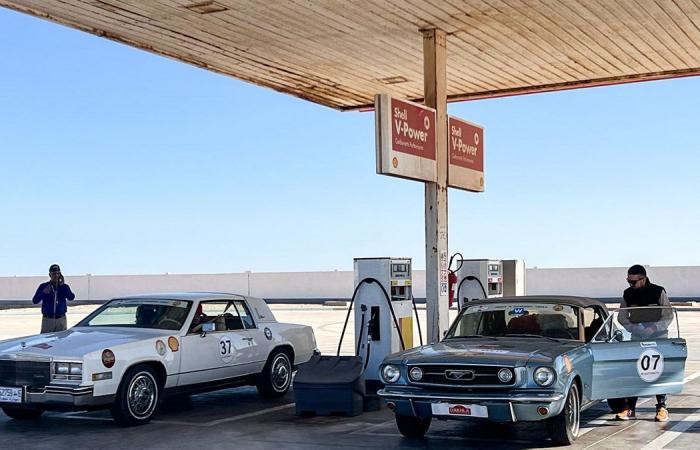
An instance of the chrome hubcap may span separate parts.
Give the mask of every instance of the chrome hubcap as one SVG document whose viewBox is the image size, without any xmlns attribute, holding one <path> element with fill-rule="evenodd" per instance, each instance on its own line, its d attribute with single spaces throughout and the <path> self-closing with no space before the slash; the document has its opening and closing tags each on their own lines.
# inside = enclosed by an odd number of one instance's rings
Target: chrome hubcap
<svg viewBox="0 0 700 450">
<path fill-rule="evenodd" d="M 132 380 L 129 386 L 128 393 L 128 398 L 127 402 L 130 413 L 137 418 L 144 418 L 150 416 L 155 408 L 157 399 L 157 385 L 150 373 L 144 372 L 136 375 Z"/>
<path fill-rule="evenodd" d="M 567 401 L 566 408 L 566 416 L 567 424 L 570 430 L 571 430 L 572 436 L 577 437 L 579 430 L 579 418 L 578 397 L 576 393 L 572 390 L 569 394 Z"/>
<path fill-rule="evenodd" d="M 272 365 L 271 376 L 272 385 L 276 391 L 281 392 L 287 389 L 290 379 L 291 370 L 290 369 L 290 363 L 285 355 L 278 355 L 274 360 Z"/>
</svg>

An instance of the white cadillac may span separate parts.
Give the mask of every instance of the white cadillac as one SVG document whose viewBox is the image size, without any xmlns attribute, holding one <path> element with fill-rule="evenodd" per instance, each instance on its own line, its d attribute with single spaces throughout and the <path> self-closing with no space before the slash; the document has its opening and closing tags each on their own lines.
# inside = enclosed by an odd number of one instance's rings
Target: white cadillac
<svg viewBox="0 0 700 450">
<path fill-rule="evenodd" d="M 248 384 L 256 385 L 259 392 L 266 397 L 282 396 L 288 391 L 294 368 L 310 359 L 317 350 L 312 327 L 277 322 L 269 307 L 262 299 L 230 294 L 202 293 L 170 293 L 141 295 L 114 299 L 105 304 L 68 331 L 38 335 L 0 342 L 0 406 L 7 415 L 16 419 L 35 419 L 46 410 L 86 410 L 110 408 L 114 419 L 122 425 L 137 425 L 150 421 L 163 396 L 195 393 Z"/>
</svg>

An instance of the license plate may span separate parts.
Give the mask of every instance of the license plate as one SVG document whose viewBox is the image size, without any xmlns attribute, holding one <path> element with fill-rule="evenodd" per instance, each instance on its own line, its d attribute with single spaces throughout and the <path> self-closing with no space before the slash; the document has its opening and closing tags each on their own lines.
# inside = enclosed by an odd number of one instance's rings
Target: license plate
<svg viewBox="0 0 700 450">
<path fill-rule="evenodd" d="M 458 416 L 488 418 L 488 411 L 487 407 L 482 405 L 468 404 L 438 403 L 432 403 L 431 407 L 433 415 Z"/>
<path fill-rule="evenodd" d="M 0 387 L 0 402 L 11 403 L 22 403 L 23 397 L 22 392 L 22 388 L 6 387 Z"/>
</svg>

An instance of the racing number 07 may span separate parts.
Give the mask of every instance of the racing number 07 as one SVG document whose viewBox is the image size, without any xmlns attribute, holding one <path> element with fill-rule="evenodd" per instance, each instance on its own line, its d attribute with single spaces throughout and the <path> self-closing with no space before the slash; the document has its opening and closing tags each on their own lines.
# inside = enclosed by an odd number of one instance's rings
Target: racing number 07
<svg viewBox="0 0 700 450">
<path fill-rule="evenodd" d="M 640 362 L 640 364 L 643 370 L 649 370 L 649 369 L 651 365 L 651 360 L 653 357 L 654 361 L 654 365 L 652 370 L 656 370 L 658 365 L 658 363 L 661 357 L 662 356 L 658 354 L 648 355 L 648 354 L 643 356 Z"/>
</svg>

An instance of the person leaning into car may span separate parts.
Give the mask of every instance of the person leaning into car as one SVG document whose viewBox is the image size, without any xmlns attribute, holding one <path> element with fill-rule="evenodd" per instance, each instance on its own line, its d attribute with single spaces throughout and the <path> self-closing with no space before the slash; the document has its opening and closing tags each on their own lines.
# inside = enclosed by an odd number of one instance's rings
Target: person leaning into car
<svg viewBox="0 0 700 450">
<path fill-rule="evenodd" d="M 670 302 L 664 287 L 652 283 L 648 277 L 645 268 L 640 265 L 633 265 L 628 269 L 627 276 L 628 288 L 624 291 L 622 300 L 619 308 L 651 307 L 658 306 L 671 307 Z M 663 320 L 650 323 L 634 324 L 630 331 L 642 339 L 650 339 L 666 332 L 663 328 Z M 627 420 L 636 419 L 636 410 L 637 397 L 626 398 L 626 408 L 616 415 L 618 420 Z M 656 395 L 657 403 L 655 420 L 661 422 L 667 422 L 669 417 L 666 405 L 666 394 Z"/>
<path fill-rule="evenodd" d="M 60 267 L 56 264 L 50 265 L 49 274 L 50 280 L 39 285 L 32 300 L 34 304 L 41 303 L 42 317 L 41 333 L 46 333 L 62 331 L 66 330 L 67 326 L 66 318 L 67 306 L 67 301 L 71 301 L 75 299 L 75 295 L 70 288 L 65 282 Z"/>
</svg>

